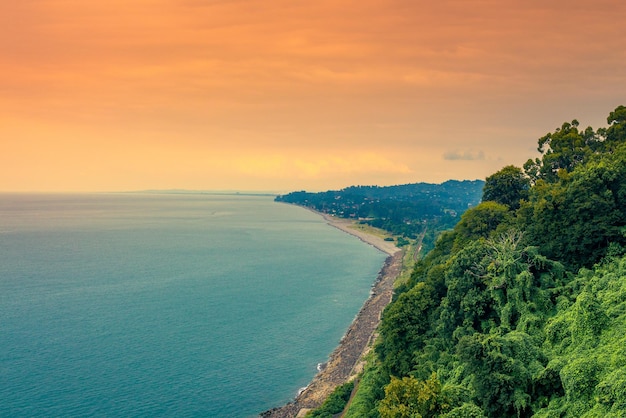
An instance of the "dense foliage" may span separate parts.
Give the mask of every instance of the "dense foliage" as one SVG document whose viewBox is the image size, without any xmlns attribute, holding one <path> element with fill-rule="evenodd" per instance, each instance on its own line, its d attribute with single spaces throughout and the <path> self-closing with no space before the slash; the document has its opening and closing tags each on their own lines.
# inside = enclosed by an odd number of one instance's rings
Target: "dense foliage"
<svg viewBox="0 0 626 418">
<path fill-rule="evenodd" d="M 334 390 L 320 407 L 306 414 L 306 418 L 331 418 L 342 412 L 350 398 L 355 383 L 351 381 L 337 387 Z"/>
<path fill-rule="evenodd" d="M 296 204 L 344 218 L 360 219 L 364 223 L 387 230 L 393 234 L 415 239 L 427 229 L 439 230 L 453 226 L 464 211 L 480 202 L 484 182 L 480 180 L 468 181 L 457 181 L 451 180 L 441 184 L 420 183 L 386 187 L 372 186 L 353 186 L 341 190 L 318 193 L 311 193 L 302 191 L 276 197 L 277 201 Z"/>
<path fill-rule="evenodd" d="M 345 417 L 626 417 L 626 189 L 626 107 L 621 106 L 609 115 L 607 128 L 579 130 L 576 120 L 539 139 L 540 158 L 526 162 L 523 169 L 509 166 L 487 178 L 482 203 L 466 211 L 454 228 L 440 235 L 433 250 L 417 264 L 408 283 L 399 288 L 393 301 L 385 310 L 374 355 L 369 362 Z"/>
</svg>

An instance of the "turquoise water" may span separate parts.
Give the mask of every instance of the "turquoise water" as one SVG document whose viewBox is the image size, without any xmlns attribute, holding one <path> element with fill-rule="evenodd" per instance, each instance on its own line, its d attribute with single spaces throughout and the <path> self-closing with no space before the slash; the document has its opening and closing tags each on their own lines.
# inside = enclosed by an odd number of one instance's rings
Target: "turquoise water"
<svg viewBox="0 0 626 418">
<path fill-rule="evenodd" d="M 386 255 L 327 225 L 319 216 L 300 208 L 273 202 L 271 197 L 245 196 L 127 194 L 61 195 L 18 195 L 0 194 L 0 416 L 108 416 L 247 417 L 288 401 L 315 375 L 317 364 L 327 359 L 368 295 L 369 290 Z"/>
</svg>

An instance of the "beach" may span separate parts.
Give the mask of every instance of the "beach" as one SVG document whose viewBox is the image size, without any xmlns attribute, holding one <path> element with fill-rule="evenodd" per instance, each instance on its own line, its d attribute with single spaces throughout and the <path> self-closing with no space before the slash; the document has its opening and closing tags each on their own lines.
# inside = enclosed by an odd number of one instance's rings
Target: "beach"
<svg viewBox="0 0 626 418">
<path fill-rule="evenodd" d="M 388 254 L 387 258 L 372 287 L 370 296 L 365 302 L 344 336 L 325 364 L 320 366 L 320 370 L 307 387 L 303 389 L 293 401 L 283 406 L 263 412 L 262 417 L 282 418 L 303 416 L 309 410 L 319 407 L 335 387 L 353 379 L 359 374 L 364 365 L 363 357 L 371 347 L 383 310 L 390 303 L 393 293 L 393 285 L 402 268 L 403 251 L 395 246 L 392 241 L 385 241 L 383 237 L 356 229 L 354 221 L 341 219 L 314 211 L 322 216 L 330 225 L 354 236 Z"/>
<path fill-rule="evenodd" d="M 338 218 L 334 216 L 314 211 L 324 218 L 328 224 L 349 234 L 356 236 L 362 241 L 373 246 L 379 250 L 391 256 L 393 256 L 402 250 L 396 246 L 394 241 L 387 241 L 381 236 L 376 235 L 357 228 L 355 221 L 343 218 Z"/>
</svg>

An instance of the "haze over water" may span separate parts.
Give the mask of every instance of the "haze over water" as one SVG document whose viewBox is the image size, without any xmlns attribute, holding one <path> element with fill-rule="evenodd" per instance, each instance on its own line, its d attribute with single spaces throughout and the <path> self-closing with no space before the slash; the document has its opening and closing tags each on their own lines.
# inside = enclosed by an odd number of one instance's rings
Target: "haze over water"
<svg viewBox="0 0 626 418">
<path fill-rule="evenodd" d="M 272 197 L 248 196 L 129 194 L 65 195 L 5 195 L 0 195 L 0 383 L 0 416 L 251 416 L 289 400 L 315 375 L 317 363 L 325 361 L 362 305 L 386 256 L 382 253 L 329 226 L 319 216 L 297 207 L 272 202 Z"/>
</svg>

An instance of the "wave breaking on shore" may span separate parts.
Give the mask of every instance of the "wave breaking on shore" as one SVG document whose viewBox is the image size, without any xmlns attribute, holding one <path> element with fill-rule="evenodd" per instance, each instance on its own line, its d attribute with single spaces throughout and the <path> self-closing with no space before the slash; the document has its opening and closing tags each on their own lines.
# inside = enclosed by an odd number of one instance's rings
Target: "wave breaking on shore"
<svg viewBox="0 0 626 418">
<path fill-rule="evenodd" d="M 327 362 L 318 364 L 318 372 L 308 386 L 300 390 L 294 400 L 283 406 L 271 409 L 260 414 L 261 417 L 282 418 L 290 418 L 298 416 L 303 412 L 319 407 L 334 388 L 356 377 L 363 368 L 363 357 L 370 348 L 375 336 L 375 332 L 380 322 L 382 312 L 392 299 L 394 282 L 402 270 L 403 251 L 392 243 L 380 237 L 352 228 L 354 222 L 313 211 L 322 216 L 330 225 L 354 236 L 382 251 L 389 255 L 372 286 L 370 296 L 364 303 L 362 307 L 337 347 L 330 356 Z"/>
</svg>

